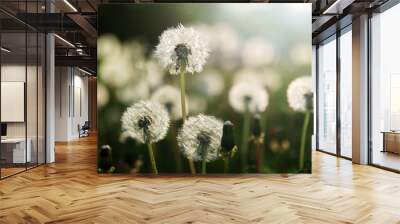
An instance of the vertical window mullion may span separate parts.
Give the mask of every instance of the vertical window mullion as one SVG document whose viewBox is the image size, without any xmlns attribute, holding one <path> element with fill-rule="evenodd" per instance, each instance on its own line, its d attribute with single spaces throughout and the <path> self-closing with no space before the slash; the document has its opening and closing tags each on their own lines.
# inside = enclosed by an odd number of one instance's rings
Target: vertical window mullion
<svg viewBox="0 0 400 224">
<path fill-rule="evenodd" d="M 340 54 L 340 39 L 341 33 L 339 29 L 338 29 L 336 33 L 336 152 L 337 156 L 341 156 L 341 127 L 340 108 L 340 89 L 341 75 Z"/>
</svg>

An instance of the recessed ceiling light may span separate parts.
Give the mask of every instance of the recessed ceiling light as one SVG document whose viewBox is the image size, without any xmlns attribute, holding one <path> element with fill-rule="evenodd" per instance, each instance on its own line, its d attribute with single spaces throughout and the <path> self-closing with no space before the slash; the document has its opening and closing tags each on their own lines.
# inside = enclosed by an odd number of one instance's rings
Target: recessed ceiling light
<svg viewBox="0 0 400 224">
<path fill-rule="evenodd" d="M 91 73 L 85 70 L 78 67 L 78 71 L 79 70 L 85 74 L 89 75 L 89 76 L 93 75 Z"/>
<path fill-rule="evenodd" d="M 3 51 L 7 53 L 10 53 L 12 51 L 4 47 L 1 47 L 1 49 L 0 47 L 1 51 Z"/>
<path fill-rule="evenodd" d="M 65 4 L 69 6 L 74 12 L 78 12 L 78 10 L 67 0 L 63 0 Z"/>
<path fill-rule="evenodd" d="M 62 37 L 56 34 L 53 35 L 63 42 L 73 48 L 75 48 L 75 44 L 74 46 L 73 44 Z"/>
</svg>

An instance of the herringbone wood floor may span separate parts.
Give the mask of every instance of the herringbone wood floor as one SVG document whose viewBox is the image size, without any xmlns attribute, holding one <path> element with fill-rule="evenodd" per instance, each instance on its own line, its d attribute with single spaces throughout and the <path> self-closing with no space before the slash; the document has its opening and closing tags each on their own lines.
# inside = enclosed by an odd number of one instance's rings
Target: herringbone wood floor
<svg viewBox="0 0 400 224">
<path fill-rule="evenodd" d="M 313 152 L 313 175 L 291 175 L 287 177 L 279 175 L 214 177 L 165 177 L 159 178 L 126 176 L 122 175 L 105 176 L 96 174 L 96 139 L 92 137 L 71 143 L 57 145 L 57 163 L 40 167 L 10 178 L 0 181 L 0 223 L 179 223 L 375 223 L 400 223 L 400 175 L 371 167 L 354 165 L 348 161 L 317 152 Z"/>
</svg>

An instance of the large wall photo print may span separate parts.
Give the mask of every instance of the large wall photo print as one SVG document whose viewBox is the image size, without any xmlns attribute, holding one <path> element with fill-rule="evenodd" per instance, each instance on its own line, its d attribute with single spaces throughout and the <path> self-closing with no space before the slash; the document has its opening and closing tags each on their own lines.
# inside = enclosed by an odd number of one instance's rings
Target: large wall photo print
<svg viewBox="0 0 400 224">
<path fill-rule="evenodd" d="M 311 72 L 311 4 L 216 3 L 176 3 L 172 4 L 112 4 L 100 5 L 98 13 L 98 81 L 97 85 L 98 107 L 98 173 L 162 174 L 283 173 L 311 173 L 311 137 L 313 126 L 313 96 Z"/>
</svg>

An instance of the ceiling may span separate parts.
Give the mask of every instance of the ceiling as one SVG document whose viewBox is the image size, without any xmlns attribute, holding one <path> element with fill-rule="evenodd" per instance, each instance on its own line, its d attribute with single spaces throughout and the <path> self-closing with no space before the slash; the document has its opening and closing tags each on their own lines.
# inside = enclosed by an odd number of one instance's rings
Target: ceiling
<svg viewBox="0 0 400 224">
<path fill-rule="evenodd" d="M 60 38 L 56 38 L 56 63 L 63 65 L 87 66 L 91 70 L 95 72 L 96 68 L 96 48 L 97 26 L 97 9 L 99 4 L 108 3 L 170 2 L 161 0 L 157 1 L 123 0 L 47 0 L 47 9 L 46 6 L 46 0 L 31 1 L 19 0 L 1 0 L 0 5 L 0 19 L 2 28 L 2 32 L 7 33 L 16 33 L 27 28 L 41 32 L 55 32 Z M 313 41 L 318 41 L 331 27 L 335 25 L 337 21 L 350 16 L 350 17 L 383 4 L 386 0 L 270 0 L 264 1 L 256 0 L 250 2 L 288 3 L 312 3 Z M 18 37 L 14 39 L 11 34 L 6 36 L 16 41 L 21 41 Z M 249 2 L 240 0 L 234 2 Z M 233 2 L 225 0 L 220 2 Z M 48 13 L 52 7 L 52 13 Z M 215 2 L 215 0 L 210 0 L 210 2 Z"/>
</svg>

